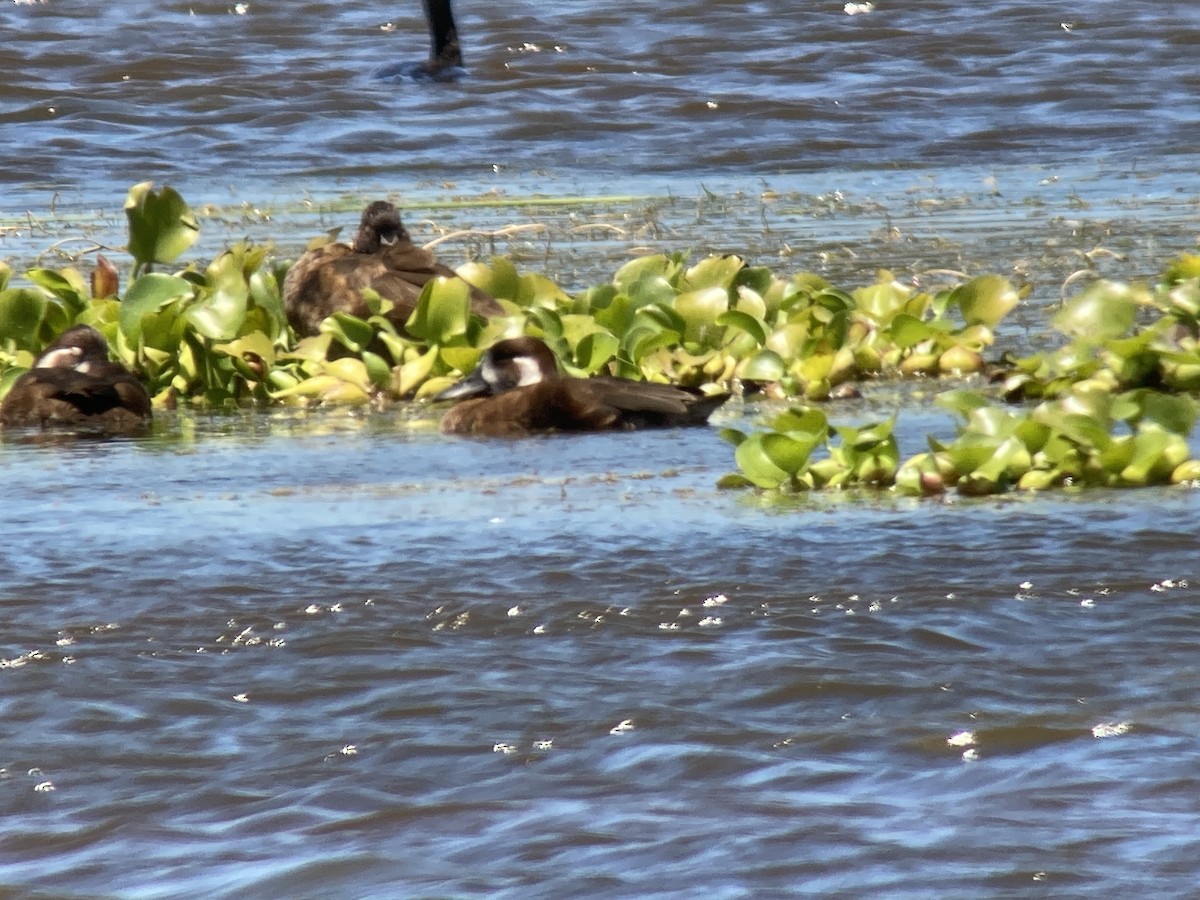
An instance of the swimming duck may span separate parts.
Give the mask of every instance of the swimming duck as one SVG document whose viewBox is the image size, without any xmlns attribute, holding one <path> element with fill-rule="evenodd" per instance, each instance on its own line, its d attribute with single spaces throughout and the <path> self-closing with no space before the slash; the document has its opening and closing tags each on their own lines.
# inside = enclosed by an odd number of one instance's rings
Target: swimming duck
<svg viewBox="0 0 1200 900">
<path fill-rule="evenodd" d="M 397 76 L 411 78 L 418 81 L 442 81 L 453 80 L 463 73 L 463 62 L 450 0 L 422 0 L 430 32 L 430 55 L 427 61 L 385 66 L 376 72 L 377 77 L 387 78 Z"/>
<path fill-rule="evenodd" d="M 502 340 L 487 350 L 472 375 L 438 394 L 434 400 L 463 399 L 446 413 L 440 426 L 445 433 L 500 437 L 517 437 L 545 431 L 592 431 L 704 425 L 711 413 L 727 399 L 727 395 L 708 396 L 679 387 L 606 376 L 583 378 L 560 375 L 554 355 L 543 341 L 529 336 Z"/>
<path fill-rule="evenodd" d="M 458 278 L 452 269 L 439 263 L 431 252 L 413 244 L 394 205 L 385 201 L 376 201 L 366 207 L 352 245 L 333 243 L 308 251 L 290 268 L 284 282 L 284 303 L 289 321 L 299 337 L 317 335 L 322 320 L 338 311 L 365 318 L 371 314 L 362 296 L 363 289 L 370 287 L 395 305 L 386 317 L 401 330 L 415 308 L 423 286 L 435 276 Z M 471 311 L 484 316 L 504 315 L 504 308 L 487 293 L 471 286 Z"/>
<path fill-rule="evenodd" d="M 108 432 L 127 432 L 139 429 L 151 418 L 151 400 L 145 387 L 121 364 L 109 360 L 107 342 L 97 330 L 87 325 L 77 325 L 63 332 L 36 360 L 33 368 L 16 379 L 0 406 L 0 423 L 9 426 L 34 425 L 67 425 Z"/>
</svg>

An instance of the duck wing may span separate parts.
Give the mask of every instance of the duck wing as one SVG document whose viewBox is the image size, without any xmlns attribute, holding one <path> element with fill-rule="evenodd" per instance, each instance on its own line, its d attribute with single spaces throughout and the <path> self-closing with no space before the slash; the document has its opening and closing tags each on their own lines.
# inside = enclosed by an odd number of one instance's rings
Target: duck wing
<svg viewBox="0 0 1200 900">
<path fill-rule="evenodd" d="M 382 264 L 370 265 L 370 255 L 356 254 L 347 244 L 326 244 L 305 253 L 290 268 L 284 280 L 283 295 L 285 309 L 292 328 L 302 337 L 318 334 L 320 322 L 337 311 L 351 312 L 362 306 L 361 289 L 370 285 L 371 276 L 383 271 Z"/>
<path fill-rule="evenodd" d="M 387 266 L 389 278 L 393 276 L 421 288 L 433 277 L 459 278 L 458 274 L 451 268 L 439 262 L 431 251 L 405 241 L 401 241 L 391 247 L 385 248 L 382 254 Z M 472 312 L 485 316 L 505 315 L 505 310 L 490 294 L 469 284 Z"/>
<path fill-rule="evenodd" d="M 725 394 L 708 396 L 697 390 L 650 382 L 640 382 L 609 376 L 599 376 L 587 379 L 564 379 L 566 383 L 574 382 L 583 386 L 574 392 L 590 399 L 596 405 L 609 407 L 615 411 L 623 426 L 632 428 L 673 427 L 704 424 L 712 413 L 729 397 Z"/>
</svg>

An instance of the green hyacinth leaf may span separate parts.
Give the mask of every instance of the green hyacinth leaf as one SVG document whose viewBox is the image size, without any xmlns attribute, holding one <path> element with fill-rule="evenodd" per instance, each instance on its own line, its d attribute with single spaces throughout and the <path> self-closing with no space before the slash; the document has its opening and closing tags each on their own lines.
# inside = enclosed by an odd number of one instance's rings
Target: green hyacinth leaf
<svg viewBox="0 0 1200 900">
<path fill-rule="evenodd" d="M 772 429 L 779 432 L 786 432 L 790 434 L 798 432 L 814 436 L 819 440 L 824 440 L 829 431 L 828 418 L 825 413 L 815 407 L 793 406 L 773 418 L 769 424 Z"/>
<path fill-rule="evenodd" d="M 619 348 L 619 343 L 616 337 L 606 332 L 600 331 L 595 331 L 582 338 L 576 346 L 574 354 L 576 367 L 589 375 L 595 374 L 615 356 Z"/>
<path fill-rule="evenodd" d="M 747 435 L 743 432 L 737 429 L 726 427 L 719 429 L 718 433 L 721 438 L 736 448 L 747 439 Z"/>
<path fill-rule="evenodd" d="M 738 368 L 738 374 L 743 380 L 765 383 L 777 382 L 783 379 L 787 371 L 785 361 L 777 354 L 770 350 L 762 350 L 743 362 Z"/>
<path fill-rule="evenodd" d="M 438 346 L 433 346 L 423 354 L 399 367 L 395 372 L 393 379 L 395 391 L 399 396 L 409 396 L 417 386 L 430 377 L 439 354 Z"/>
<path fill-rule="evenodd" d="M 954 289 L 951 294 L 951 302 L 957 303 L 968 326 L 981 324 L 993 330 L 1012 309 L 1019 305 L 1020 295 L 1007 279 L 999 275 L 987 275 L 974 279 Z"/>
<path fill-rule="evenodd" d="M 745 263 L 741 258 L 734 255 L 707 257 L 685 271 L 679 285 L 681 291 L 695 291 L 715 287 L 722 289 L 728 295 L 739 272 L 745 267 Z"/>
<path fill-rule="evenodd" d="M 79 315 L 88 307 L 91 297 L 91 290 L 77 270 L 70 268 L 59 270 L 40 268 L 34 268 L 26 271 L 24 276 L 32 282 L 48 291 L 62 301 L 72 318 Z"/>
<path fill-rule="evenodd" d="M 722 327 L 738 329 L 753 338 L 758 346 L 762 346 L 766 343 L 767 337 L 766 325 L 761 319 L 747 312 L 739 310 L 729 310 L 719 314 L 714 323 Z"/>
<path fill-rule="evenodd" d="M 775 489 L 789 482 L 792 474 L 775 460 L 766 447 L 768 439 L 783 438 L 779 435 L 759 433 L 751 435 L 738 445 L 735 452 L 735 459 L 742 473 L 759 488 Z M 784 459 L 795 458 L 801 455 L 799 448 L 787 448 L 793 452 L 787 452 L 778 440 L 771 440 L 776 446 L 776 455 Z"/>
<path fill-rule="evenodd" d="M 199 234 L 199 225 L 189 206 L 173 188 L 165 186 L 157 192 L 153 190 L 153 182 L 146 181 L 134 186 L 129 191 L 124 207 L 129 225 L 128 251 L 135 259 L 135 272 L 140 272 L 152 263 L 172 263 L 195 242 Z"/>
<path fill-rule="evenodd" d="M 1053 327 L 1068 337 L 1078 337 L 1096 341 L 1121 337 L 1127 334 L 1136 322 L 1137 304 L 1128 288 L 1105 282 L 1094 285 L 1070 300 L 1052 320 Z"/>
<path fill-rule="evenodd" d="M 632 295 L 634 286 L 644 280 L 661 280 L 673 296 L 674 291 L 669 282 L 679 271 L 678 263 L 661 253 L 637 258 L 623 265 L 613 276 L 613 283 L 620 292 Z"/>
<path fill-rule="evenodd" d="M 213 345 L 213 349 L 239 360 L 244 360 L 247 356 L 259 357 L 268 369 L 275 364 L 275 348 L 273 343 L 267 335 L 260 331 L 255 331 L 230 342 Z"/>
<path fill-rule="evenodd" d="M 1131 418 L 1136 421 L 1153 423 L 1173 433 L 1185 435 L 1190 434 L 1197 420 L 1197 403 L 1190 396 L 1166 394 L 1150 390 L 1142 390 L 1133 393 L 1130 399 L 1136 402 L 1137 412 Z"/>
<path fill-rule="evenodd" d="M 331 334 L 333 338 L 354 353 L 361 353 L 373 342 L 377 330 L 369 323 L 348 313 L 338 312 L 327 318 L 322 322 L 319 328 L 320 332 Z"/>
<path fill-rule="evenodd" d="M 447 343 L 458 337 L 466 334 L 470 317 L 470 305 L 469 286 L 462 279 L 438 277 L 431 280 L 424 286 L 416 307 L 405 326 L 408 332 L 417 338 L 431 344 Z"/>
<path fill-rule="evenodd" d="M 894 318 L 888 331 L 888 336 L 893 344 L 902 349 L 909 349 L 921 343 L 934 337 L 938 332 L 927 323 L 911 315 L 901 314 Z"/>
<path fill-rule="evenodd" d="M 0 292 L 0 339 L 12 339 L 19 348 L 40 351 L 43 342 L 38 335 L 50 301 L 40 292 L 27 288 L 13 288 Z"/>
<path fill-rule="evenodd" d="M 716 326 L 717 319 L 729 310 L 729 296 L 727 290 L 717 287 L 682 293 L 675 297 L 673 307 L 685 323 L 684 337 L 688 340 L 701 340 L 709 328 Z"/>
<path fill-rule="evenodd" d="M 216 258 L 208 267 L 205 274 L 209 292 L 201 293 L 200 300 L 188 307 L 185 315 L 188 321 L 198 333 L 212 340 L 230 340 L 238 334 L 245 320 L 249 298 L 249 287 L 244 268 L 244 247 L 237 251 L 227 251 Z"/>
<path fill-rule="evenodd" d="M 130 286 L 121 302 L 119 320 L 120 327 L 130 345 L 136 346 L 141 335 L 144 317 L 156 313 L 166 305 L 181 298 L 191 297 L 195 289 L 191 282 L 181 277 L 157 273 L 148 273 L 136 279 Z"/>
</svg>

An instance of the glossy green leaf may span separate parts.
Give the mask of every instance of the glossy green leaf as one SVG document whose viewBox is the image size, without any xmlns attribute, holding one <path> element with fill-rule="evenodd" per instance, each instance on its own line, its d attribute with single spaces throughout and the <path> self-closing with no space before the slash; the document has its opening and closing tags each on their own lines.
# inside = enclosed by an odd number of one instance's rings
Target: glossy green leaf
<svg viewBox="0 0 1200 900">
<path fill-rule="evenodd" d="M 777 382 L 783 379 L 786 373 L 786 365 L 783 359 L 777 354 L 769 350 L 763 350 L 743 362 L 738 371 L 739 376 L 745 380 L 763 383 Z"/>
<path fill-rule="evenodd" d="M 613 283 L 620 292 L 632 295 L 633 286 L 644 280 L 662 281 L 673 296 L 674 292 L 668 279 L 675 276 L 680 268 L 677 262 L 662 254 L 639 257 L 621 266 L 613 277 Z"/>
<path fill-rule="evenodd" d="M 981 324 L 994 329 L 1019 302 L 1020 296 L 1005 277 L 998 275 L 986 275 L 974 279 L 953 289 L 950 300 L 960 307 L 965 321 L 968 325 Z"/>
<path fill-rule="evenodd" d="M 927 323 L 907 314 L 900 314 L 894 318 L 888 331 L 889 338 L 894 345 L 902 349 L 909 349 L 935 336 L 938 332 Z"/>
<path fill-rule="evenodd" d="M 912 291 L 894 281 L 886 281 L 877 283 L 854 291 L 852 296 L 857 309 L 884 327 L 888 326 L 894 317 L 903 312 L 912 295 Z"/>
<path fill-rule="evenodd" d="M 719 429 L 718 433 L 721 438 L 736 448 L 747 439 L 747 435 L 742 431 L 732 428 L 727 427 Z"/>
<path fill-rule="evenodd" d="M 153 182 L 147 181 L 136 185 L 130 189 L 124 206 L 129 225 L 128 251 L 135 259 L 135 272 L 139 272 L 151 264 L 173 262 L 195 242 L 199 233 L 198 222 L 186 202 L 172 187 L 165 186 L 159 191 L 153 191 Z"/>
<path fill-rule="evenodd" d="M 231 342 L 214 344 L 212 349 L 238 359 L 243 359 L 248 356 L 260 359 L 268 369 L 274 365 L 276 356 L 274 344 L 268 336 L 260 331 L 254 331 Z"/>
<path fill-rule="evenodd" d="M 1052 320 L 1053 327 L 1068 337 L 1080 337 L 1096 341 L 1112 338 L 1118 338 L 1128 333 L 1136 321 L 1137 307 L 1135 299 L 1127 290 L 1114 290 L 1111 284 L 1099 284 L 1092 286 L 1067 302 L 1063 308 Z"/>
<path fill-rule="evenodd" d="M 554 282 L 545 276 L 538 274 L 525 274 L 519 278 L 517 303 L 522 307 L 537 306 L 543 306 L 552 307 L 570 300 L 569 296 Z"/>
<path fill-rule="evenodd" d="M 364 351 L 361 358 L 372 386 L 377 389 L 382 390 L 387 387 L 391 377 L 392 367 L 379 355 L 370 351 Z"/>
<path fill-rule="evenodd" d="M 790 433 L 799 432 L 815 436 L 823 441 L 828 434 L 829 428 L 828 418 L 825 413 L 816 407 L 806 406 L 792 406 L 772 419 L 770 423 L 771 428 L 777 431 Z"/>
<path fill-rule="evenodd" d="M 788 471 L 776 459 L 791 463 L 800 460 L 800 466 L 807 458 L 800 443 L 782 435 L 758 433 L 749 436 L 736 447 L 735 458 L 742 474 L 760 488 L 774 489 L 789 482 L 799 465 Z M 768 450 L 768 444 L 773 445 L 774 454 Z"/>
<path fill-rule="evenodd" d="M 424 286 L 416 307 L 406 323 L 406 330 L 415 337 L 431 344 L 447 343 L 466 333 L 470 314 L 469 286 L 462 279 L 438 277 L 431 280 Z"/>
<path fill-rule="evenodd" d="M 122 331 L 132 345 L 136 345 L 141 335 L 144 317 L 157 312 L 165 305 L 182 298 L 190 298 L 195 289 L 191 282 L 181 277 L 157 273 L 148 273 L 134 280 L 121 302 L 119 323 Z"/>
<path fill-rule="evenodd" d="M 685 324 L 685 340 L 700 340 L 708 328 L 716 326 L 717 319 L 729 310 L 729 296 L 727 291 L 719 286 L 678 294 L 674 299 L 673 306 Z"/>
<path fill-rule="evenodd" d="M 242 327 L 247 312 L 249 296 L 249 285 L 246 279 L 242 254 L 234 251 L 227 251 L 216 258 L 206 270 L 206 290 L 200 292 L 198 300 L 187 308 L 184 316 L 198 333 L 212 340 L 230 340 L 238 334 Z"/>
<path fill-rule="evenodd" d="M 78 271 L 73 268 L 58 270 L 42 268 L 34 268 L 25 271 L 25 277 L 35 284 L 50 292 L 63 303 L 72 318 L 79 315 L 89 305 L 91 290 Z"/>
<path fill-rule="evenodd" d="M 0 340 L 11 339 L 21 348 L 40 351 L 43 343 L 39 333 L 49 302 L 41 292 L 27 288 L 11 288 L 0 292 Z"/>
<path fill-rule="evenodd" d="M 733 255 L 707 257 L 685 271 L 679 283 L 679 289 L 684 292 L 704 290 L 710 288 L 719 288 L 726 293 L 727 300 L 732 289 L 735 278 L 746 264 L 741 258 Z"/>
<path fill-rule="evenodd" d="M 1197 422 L 1197 403 L 1193 398 L 1185 395 L 1173 395 L 1147 390 L 1136 392 L 1135 396 L 1139 409 L 1138 414 L 1134 417 L 1135 421 L 1153 423 L 1173 433 L 1184 435 L 1189 435 Z"/>
<path fill-rule="evenodd" d="M 716 317 L 715 324 L 722 327 L 735 328 L 751 336 L 758 346 L 765 345 L 767 338 L 766 324 L 760 319 L 746 312 L 738 310 L 727 310 Z"/>
<path fill-rule="evenodd" d="M 425 353 L 399 367 L 395 374 L 395 389 L 397 394 L 401 396 L 409 396 L 417 386 L 428 378 L 431 374 L 439 354 L 439 347 L 433 346 Z"/>
<path fill-rule="evenodd" d="M 577 368 L 590 375 L 598 372 L 612 359 L 619 349 L 619 343 L 616 337 L 604 331 L 594 331 L 581 339 L 575 348 L 574 359 Z"/>
<path fill-rule="evenodd" d="M 348 313 L 338 312 L 327 318 L 320 325 L 320 332 L 330 334 L 334 340 L 354 353 L 361 353 L 374 341 L 376 334 L 376 329 L 366 321 Z"/>
</svg>

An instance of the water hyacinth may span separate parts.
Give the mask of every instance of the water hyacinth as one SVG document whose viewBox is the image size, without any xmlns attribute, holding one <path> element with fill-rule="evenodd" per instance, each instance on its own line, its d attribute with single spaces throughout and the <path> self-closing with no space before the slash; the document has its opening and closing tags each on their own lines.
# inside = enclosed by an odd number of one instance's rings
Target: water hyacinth
<svg viewBox="0 0 1200 900">
<path fill-rule="evenodd" d="M 1197 473 L 1184 439 L 1196 416 L 1189 393 L 1200 391 L 1200 256 L 1181 256 L 1153 286 L 1096 281 L 1067 301 L 1050 321 L 1064 341 L 1055 351 L 989 362 L 998 330 L 1025 293 L 999 274 L 976 277 L 935 293 L 919 290 L 882 270 L 869 285 L 844 289 L 811 272 L 783 275 L 730 254 L 691 261 L 685 252 L 645 255 L 623 264 L 606 282 L 572 293 L 542 274 L 523 272 L 503 256 L 462 265 L 459 279 L 428 280 L 408 320 L 393 320 L 389 301 L 366 289 L 366 316 L 338 312 L 322 321 L 317 335 L 299 340 L 288 325 L 280 292 L 289 262 L 272 260 L 269 246 L 237 243 L 206 264 L 179 261 L 199 235 L 198 219 L 177 191 L 145 182 L 132 187 L 126 200 L 131 263 L 123 291 L 119 269 L 101 256 L 92 270 L 31 268 L 15 286 L 10 268 L 0 262 L 0 396 L 55 336 L 74 324 L 90 324 L 103 333 L 117 357 L 148 386 L 156 405 L 347 404 L 430 397 L 474 368 L 484 349 L 502 338 L 526 334 L 543 339 L 573 376 L 609 375 L 805 401 L 775 416 L 760 433 L 727 432 L 740 470 L 721 484 L 771 490 L 814 490 L 862 485 L 921 495 L 953 489 L 966 494 L 1077 484 L 1119 486 L 1193 479 Z M 834 426 L 814 406 L 863 379 L 969 377 L 987 368 L 998 386 L 988 393 L 952 393 L 940 401 L 964 420 L 949 440 L 930 439 L 928 452 L 901 458 L 890 421 Z M 496 297 L 503 314 L 485 318 L 471 311 L 468 283 Z M 1003 401 L 1039 403 L 1033 408 L 1010 408 Z"/>
<path fill-rule="evenodd" d="M 893 431 L 895 420 L 859 427 L 831 426 L 822 411 L 795 405 L 769 422 L 769 430 L 747 434 L 728 428 L 721 435 L 736 446 L 735 458 L 741 472 L 723 477 L 720 485 L 791 492 L 824 488 L 889 488 L 903 494 L 918 496 L 939 494 L 949 490 L 973 497 L 1014 490 L 1042 490 L 1058 487 L 1133 487 L 1194 481 L 1200 473 L 1200 461 L 1191 458 L 1186 436 L 1196 424 L 1197 404 L 1191 397 L 1141 390 L 1114 394 L 1082 385 L 1066 395 L 1029 409 L 999 406 L 975 391 L 959 390 L 940 394 L 937 402 L 963 419 L 952 439 L 927 438 L 929 450 L 901 461 Z"/>
<path fill-rule="evenodd" d="M 999 321 L 1019 301 L 1019 293 L 998 276 L 985 276 L 936 295 L 915 291 L 882 272 L 875 283 L 852 291 L 839 290 L 811 272 L 784 277 L 732 255 L 707 257 L 690 264 L 685 253 L 649 255 L 627 262 L 606 282 L 572 295 L 541 273 L 520 273 L 507 258 L 468 263 L 460 271 L 465 280 L 498 298 L 507 315 L 484 320 L 470 312 L 464 280 L 430 280 L 402 329 L 387 318 L 388 302 L 366 291 L 370 315 L 363 318 L 338 312 L 324 321 L 317 338 L 298 340 L 287 325 L 279 290 L 288 265 L 268 262 L 269 248 L 239 243 L 206 265 L 193 262 L 168 272 L 197 238 L 197 217 L 175 189 L 145 182 L 132 187 L 125 202 L 132 267 L 123 295 L 117 271 L 108 260 L 98 261 L 89 281 L 77 269 L 32 269 L 23 274 L 32 286 L 9 288 L 7 267 L 0 295 L 0 364 L 6 372 L 27 366 L 35 353 L 69 325 L 84 321 L 102 330 L 123 362 L 148 384 L 159 405 L 179 401 L 216 406 L 246 402 L 329 403 L 426 396 L 436 384 L 470 370 L 484 348 L 502 337 L 526 333 L 545 339 L 573 375 L 608 374 L 726 390 L 739 383 L 812 399 L 826 399 L 839 384 L 881 374 L 977 371 Z M 333 363 L 354 356 L 361 366 Z"/>
</svg>

